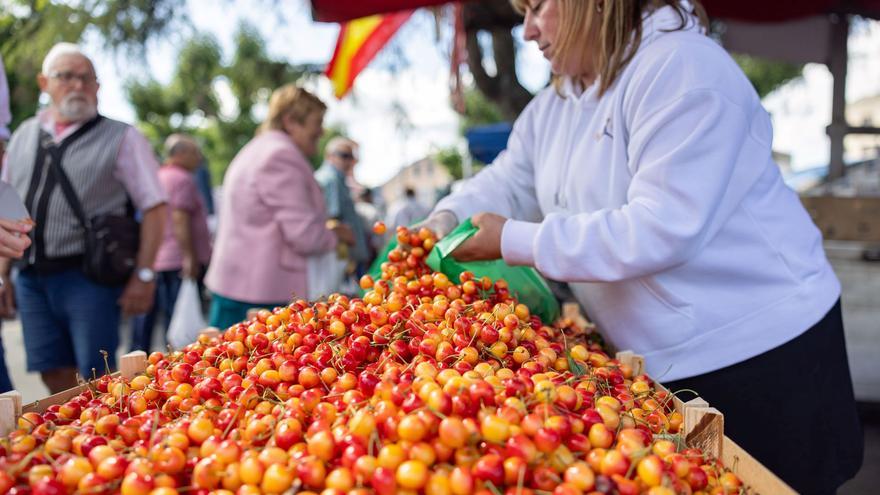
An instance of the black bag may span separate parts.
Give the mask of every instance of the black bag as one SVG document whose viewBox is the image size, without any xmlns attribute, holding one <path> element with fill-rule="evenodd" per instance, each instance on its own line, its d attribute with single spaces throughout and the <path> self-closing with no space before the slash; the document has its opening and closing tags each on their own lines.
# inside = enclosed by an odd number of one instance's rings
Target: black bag
<svg viewBox="0 0 880 495">
<path fill-rule="evenodd" d="M 129 197 L 125 215 L 104 214 L 95 216 L 87 221 L 81 204 L 66 174 L 60 164 L 60 156 L 52 161 L 52 170 L 69 204 L 85 232 L 85 249 L 82 270 L 87 277 L 99 284 L 109 286 L 121 286 L 127 282 L 135 268 L 140 241 L 140 225 L 134 218 L 134 209 Z"/>
</svg>

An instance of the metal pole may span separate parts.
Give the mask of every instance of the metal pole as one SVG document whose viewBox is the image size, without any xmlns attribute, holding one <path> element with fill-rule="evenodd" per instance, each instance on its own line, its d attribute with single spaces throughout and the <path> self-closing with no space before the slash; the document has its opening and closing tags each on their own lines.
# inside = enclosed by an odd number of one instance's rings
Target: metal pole
<svg viewBox="0 0 880 495">
<path fill-rule="evenodd" d="M 469 151 L 466 148 L 464 153 L 462 153 L 462 174 L 464 179 L 470 178 L 473 174 L 473 167 L 472 158 Z"/>
<path fill-rule="evenodd" d="M 844 14 L 839 14 L 832 18 L 831 37 L 828 66 L 833 77 L 832 108 L 831 122 L 826 131 L 830 139 L 830 162 L 828 180 L 838 179 L 845 175 L 844 154 L 844 139 L 849 129 L 845 118 L 846 100 L 845 94 L 848 56 L 847 42 L 849 27 L 848 17 Z"/>
</svg>

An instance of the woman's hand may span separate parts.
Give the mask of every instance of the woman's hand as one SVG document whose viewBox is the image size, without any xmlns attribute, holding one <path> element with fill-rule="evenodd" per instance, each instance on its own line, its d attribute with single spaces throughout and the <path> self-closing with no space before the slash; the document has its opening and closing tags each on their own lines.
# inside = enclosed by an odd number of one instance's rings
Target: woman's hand
<svg viewBox="0 0 880 495">
<path fill-rule="evenodd" d="M 450 211 L 446 210 L 442 210 L 433 213 L 427 218 L 421 222 L 417 223 L 411 227 L 411 231 L 417 231 L 423 227 L 430 230 L 440 239 L 444 237 L 456 227 L 459 223 L 455 215 Z"/>
<path fill-rule="evenodd" d="M 501 247 L 501 240 L 502 230 L 507 218 L 491 213 L 481 213 L 472 217 L 471 221 L 479 230 L 452 252 L 452 256 L 458 261 L 474 261 L 493 260 L 502 258 Z"/>
</svg>

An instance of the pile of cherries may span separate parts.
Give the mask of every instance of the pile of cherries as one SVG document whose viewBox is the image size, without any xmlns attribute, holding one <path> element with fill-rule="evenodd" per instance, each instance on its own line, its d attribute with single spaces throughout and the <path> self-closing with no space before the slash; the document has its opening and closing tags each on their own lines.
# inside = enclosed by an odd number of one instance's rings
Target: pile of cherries
<svg viewBox="0 0 880 495">
<path fill-rule="evenodd" d="M 732 494 L 746 491 L 739 479 L 717 461 L 684 446 L 679 435 L 683 417 L 672 409 L 670 395 L 656 389 L 651 379 L 612 358 L 569 319 L 546 325 L 513 298 L 505 282 L 464 273 L 455 281 L 424 264 L 437 239 L 429 230 L 397 229 L 398 247 L 390 252 L 377 281 L 366 275 L 360 282 L 365 292 L 359 299 L 337 294 L 318 302 L 298 300 L 238 324 L 214 338 L 206 336 L 179 351 L 150 354 L 146 372 L 130 380 L 108 375 L 88 383 L 84 391 L 65 403 L 19 417 L 17 429 L 0 441 L 0 492 L 14 495 L 107 494 L 138 495 L 379 494 L 479 495 L 552 494 Z"/>
</svg>

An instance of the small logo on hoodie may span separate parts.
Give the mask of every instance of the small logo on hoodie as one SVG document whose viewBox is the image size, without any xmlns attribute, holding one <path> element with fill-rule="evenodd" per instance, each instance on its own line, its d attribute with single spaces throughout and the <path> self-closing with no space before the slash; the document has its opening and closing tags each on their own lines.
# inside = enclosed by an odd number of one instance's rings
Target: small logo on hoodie
<svg viewBox="0 0 880 495">
<path fill-rule="evenodd" d="M 610 116 L 606 120 L 604 127 L 601 133 L 596 133 L 596 141 L 600 141 L 603 137 L 607 136 L 608 138 L 613 139 L 613 135 L 611 132 L 612 124 L 612 120 Z"/>
</svg>

